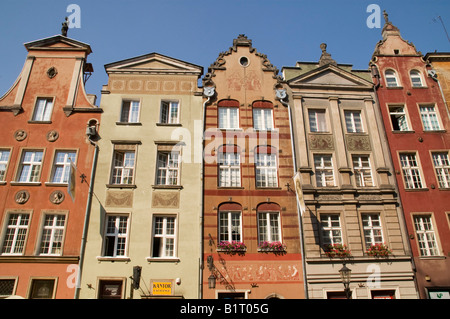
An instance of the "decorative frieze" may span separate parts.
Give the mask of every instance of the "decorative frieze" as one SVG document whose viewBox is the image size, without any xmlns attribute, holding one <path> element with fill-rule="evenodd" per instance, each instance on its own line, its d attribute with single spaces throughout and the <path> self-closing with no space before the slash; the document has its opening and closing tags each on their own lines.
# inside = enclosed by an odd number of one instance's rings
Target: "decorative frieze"
<svg viewBox="0 0 450 319">
<path fill-rule="evenodd" d="M 175 192 L 153 192 L 152 195 L 152 207 L 155 208 L 179 208 L 180 196 L 179 192 Z"/>
<path fill-rule="evenodd" d="M 334 148 L 333 135 L 314 134 L 310 134 L 308 137 L 309 145 L 309 149 L 312 150 L 334 150 Z"/>
<path fill-rule="evenodd" d="M 106 206 L 115 207 L 122 207 L 131 208 L 133 204 L 133 192 L 131 191 L 109 191 L 108 189 L 105 204 Z"/>
<path fill-rule="evenodd" d="M 371 151 L 371 149 L 370 140 L 368 135 L 358 135 L 348 134 L 350 135 L 346 135 L 347 146 L 347 150 L 350 151 Z"/>
</svg>

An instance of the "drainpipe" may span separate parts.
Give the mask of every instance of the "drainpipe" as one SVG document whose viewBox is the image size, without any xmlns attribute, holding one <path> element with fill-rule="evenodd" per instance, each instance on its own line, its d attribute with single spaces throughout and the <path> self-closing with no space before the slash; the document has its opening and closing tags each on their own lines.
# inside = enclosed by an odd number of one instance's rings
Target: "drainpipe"
<svg viewBox="0 0 450 319">
<path fill-rule="evenodd" d="M 306 269 L 305 252 L 303 234 L 302 213 L 297 200 L 297 211 L 299 227 L 300 242 L 302 259 L 303 277 L 305 296 L 306 299 L 309 299 L 308 288 L 307 284 Z M 289 120 L 290 131 L 291 139 L 290 137 L 291 143 L 292 155 L 293 165 L 294 177 L 297 172 L 297 167 L 295 147 L 293 131 L 293 125 L 292 121 L 291 108 L 289 103 L 280 98 L 280 102 L 285 106 L 287 106 L 288 110 Z"/>
<path fill-rule="evenodd" d="M 91 174 L 91 181 L 89 184 L 89 190 L 87 202 L 86 207 L 84 224 L 82 237 L 80 251 L 79 269 L 78 270 L 76 286 L 74 299 L 79 299 L 80 292 L 81 288 L 81 281 L 82 271 L 86 246 L 88 227 L 90 216 L 93 191 L 94 180 L 99 149 L 98 145 L 90 139 L 90 135 L 88 138 L 89 142 L 95 147 L 94 152 L 94 157 L 92 165 Z"/>
</svg>

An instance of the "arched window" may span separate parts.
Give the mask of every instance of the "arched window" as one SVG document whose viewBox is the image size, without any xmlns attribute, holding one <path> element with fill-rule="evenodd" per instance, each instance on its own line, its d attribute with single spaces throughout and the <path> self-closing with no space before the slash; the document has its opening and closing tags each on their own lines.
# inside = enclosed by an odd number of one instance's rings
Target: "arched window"
<svg viewBox="0 0 450 319">
<path fill-rule="evenodd" d="M 239 203 L 230 202 L 219 205 L 218 214 L 218 239 L 219 243 L 224 242 L 242 242 L 242 207 Z"/>
<path fill-rule="evenodd" d="M 415 70 L 411 70 L 410 72 L 410 76 L 413 88 L 414 87 L 422 87 L 423 85 L 421 75 L 419 71 Z"/>
<path fill-rule="evenodd" d="M 273 130 L 274 126 L 273 115 L 273 103 L 266 101 L 257 101 L 253 103 L 253 122 L 255 130 Z"/>
<path fill-rule="evenodd" d="M 281 233 L 281 225 L 280 214 L 281 208 L 278 204 L 274 203 L 261 203 L 257 208 L 258 236 L 258 240 L 259 246 L 265 242 L 273 243 L 274 242 L 282 242 Z"/>
<path fill-rule="evenodd" d="M 218 102 L 218 124 L 220 129 L 239 129 L 239 102 L 235 100 L 222 100 Z"/>
<path fill-rule="evenodd" d="M 268 146 L 260 146 L 255 149 L 255 169 L 256 187 L 278 187 L 277 167 L 277 152 L 276 148 Z"/>
<path fill-rule="evenodd" d="M 393 70 L 390 69 L 385 71 L 385 76 L 387 87 L 398 87 L 399 85 L 399 84 L 396 73 L 394 70 Z"/>
</svg>

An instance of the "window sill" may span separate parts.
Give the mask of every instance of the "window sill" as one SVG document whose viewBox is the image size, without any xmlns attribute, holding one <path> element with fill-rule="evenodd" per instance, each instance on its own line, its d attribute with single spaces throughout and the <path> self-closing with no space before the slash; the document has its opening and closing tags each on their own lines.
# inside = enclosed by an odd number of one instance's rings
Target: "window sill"
<svg viewBox="0 0 450 319">
<path fill-rule="evenodd" d="M 152 185 L 152 188 L 155 189 L 183 189 L 183 186 L 179 185 Z"/>
<path fill-rule="evenodd" d="M 221 189 L 244 189 L 244 187 L 240 186 L 219 186 L 216 188 Z"/>
<path fill-rule="evenodd" d="M 168 258 L 150 257 L 146 257 L 147 262 L 173 262 L 177 263 L 181 261 L 180 260 L 178 257 Z"/>
<path fill-rule="evenodd" d="M 52 121 L 41 121 L 32 120 L 28 121 L 28 124 L 52 124 Z"/>
<path fill-rule="evenodd" d="M 126 188 L 131 189 L 136 188 L 138 187 L 134 184 L 106 184 L 106 187 L 109 188 Z"/>
<path fill-rule="evenodd" d="M 392 133 L 397 134 L 412 134 L 416 132 L 413 130 L 408 130 L 404 131 L 398 130 L 392 130 Z"/>
<path fill-rule="evenodd" d="M 164 126 L 173 127 L 173 126 L 177 127 L 181 127 L 183 125 L 180 123 L 156 123 L 156 126 Z"/>
<path fill-rule="evenodd" d="M 67 187 L 68 185 L 68 183 L 59 183 L 49 182 L 45 182 L 44 184 L 45 186 L 58 187 Z"/>
<path fill-rule="evenodd" d="M 416 192 L 425 191 L 429 191 L 429 189 L 427 188 L 421 188 L 413 189 L 405 188 L 404 190 L 407 192 Z"/>
<path fill-rule="evenodd" d="M 444 130 L 442 129 L 438 129 L 440 130 L 424 130 L 423 133 L 445 133 L 447 132 L 444 128 Z"/>
<path fill-rule="evenodd" d="M 111 257 L 101 256 L 97 256 L 97 260 L 100 261 L 109 261 L 113 262 L 118 261 L 123 262 L 127 262 L 131 261 L 131 258 L 129 257 Z"/>
<path fill-rule="evenodd" d="M 397 90 L 395 89 L 400 90 L 404 88 L 401 86 L 386 86 L 386 89 L 392 89 Z"/>
<path fill-rule="evenodd" d="M 142 126 L 142 123 L 138 122 L 116 122 L 116 125 L 127 126 Z"/>
<path fill-rule="evenodd" d="M 270 187 L 256 186 L 255 188 L 259 190 L 281 190 L 282 188 L 277 186 L 275 187 Z"/>
<path fill-rule="evenodd" d="M 0 185 L 5 185 L 8 183 L 5 181 L 0 181 Z"/>
<path fill-rule="evenodd" d="M 41 182 L 22 182 L 12 181 L 11 180 L 10 185 L 15 186 L 40 186 L 41 184 Z"/>
<path fill-rule="evenodd" d="M 422 260 L 443 260 L 447 258 L 447 257 L 442 255 L 439 255 L 435 256 L 419 256 L 419 259 Z"/>
</svg>

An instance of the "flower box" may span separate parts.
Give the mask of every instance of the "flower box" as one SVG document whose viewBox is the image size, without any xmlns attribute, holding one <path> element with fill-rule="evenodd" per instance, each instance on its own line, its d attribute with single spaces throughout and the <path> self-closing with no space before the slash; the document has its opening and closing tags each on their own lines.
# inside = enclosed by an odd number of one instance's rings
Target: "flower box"
<svg viewBox="0 0 450 319">
<path fill-rule="evenodd" d="M 222 241 L 218 244 L 217 248 L 218 250 L 223 252 L 232 254 L 235 253 L 241 253 L 245 252 L 247 248 L 245 244 L 241 242 L 235 241 L 230 241 L 232 242 L 226 241 Z"/>
<path fill-rule="evenodd" d="M 351 252 L 345 244 L 330 244 L 324 246 L 324 250 L 326 255 L 330 258 L 338 257 L 339 258 L 351 257 Z"/>
<path fill-rule="evenodd" d="M 379 244 L 374 244 L 370 246 L 368 250 L 366 252 L 369 256 L 382 257 L 386 257 L 393 253 L 392 252 L 388 247 L 386 244 L 377 243 Z"/>
<path fill-rule="evenodd" d="M 282 253 L 286 252 L 286 245 L 280 242 L 273 242 L 263 241 L 265 242 L 260 242 L 258 245 L 258 250 L 264 252 L 269 252 Z"/>
</svg>

